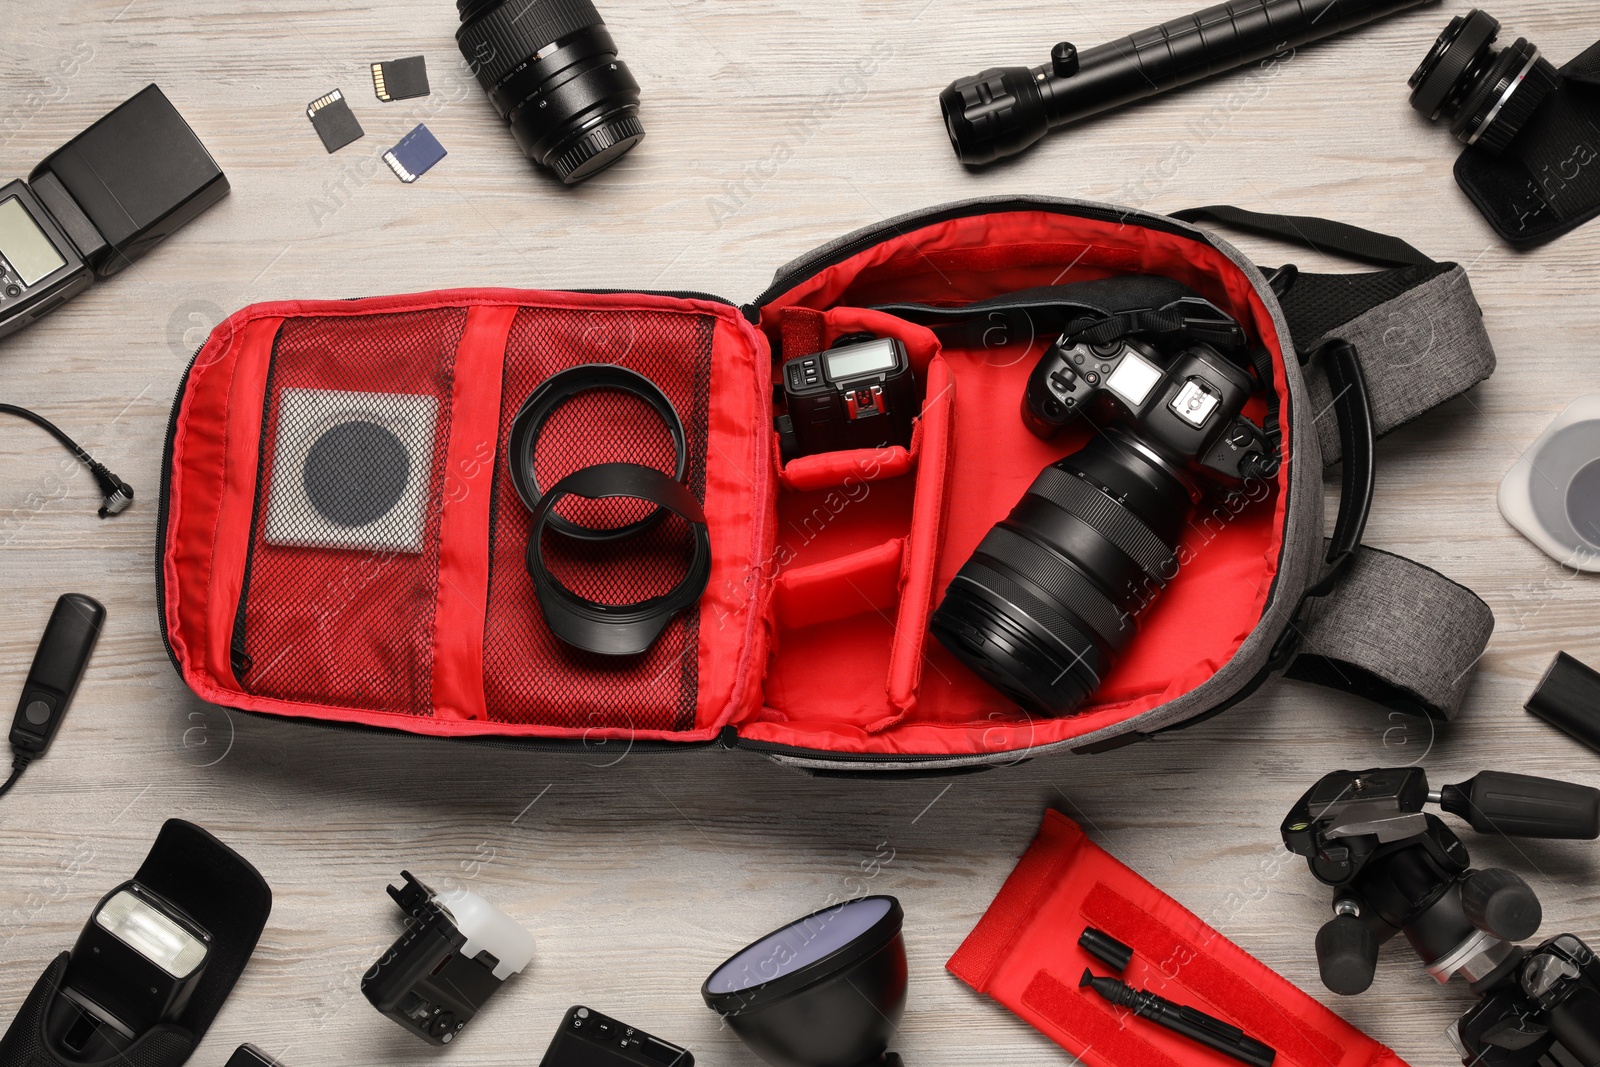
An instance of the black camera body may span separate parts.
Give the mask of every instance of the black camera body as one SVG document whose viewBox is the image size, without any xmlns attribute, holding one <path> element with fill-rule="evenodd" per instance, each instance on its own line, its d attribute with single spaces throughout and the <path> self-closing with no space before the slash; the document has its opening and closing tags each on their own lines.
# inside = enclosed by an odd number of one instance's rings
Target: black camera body
<svg viewBox="0 0 1600 1067">
<path fill-rule="evenodd" d="M 1570 934 L 1561 934 L 1528 951 L 1513 974 L 1452 1025 L 1449 1033 L 1465 1064 L 1475 1067 L 1533 1067 L 1600 1064 L 1600 960 L 1582 940 Z"/>
<path fill-rule="evenodd" d="M 402 872 L 404 888 L 389 886 L 387 891 L 410 919 L 406 931 L 362 979 L 361 990 L 374 1007 L 416 1035 L 437 1046 L 451 1043 L 510 975 L 520 971 L 532 957 L 533 937 L 479 895 L 459 890 L 440 897 L 408 872 Z"/>
<path fill-rule="evenodd" d="M 781 369 L 782 385 L 788 411 L 787 422 L 778 424 L 786 457 L 897 445 L 909 447 L 920 406 L 915 376 L 903 343 L 894 338 L 862 339 L 860 334 L 839 339 L 829 350 L 787 360 Z"/>
<path fill-rule="evenodd" d="M 1048 441 L 1079 415 L 1125 427 L 1132 435 L 1177 466 L 1195 465 L 1216 478 L 1236 482 L 1261 473 L 1255 467 L 1270 451 L 1263 430 L 1240 414 L 1256 387 L 1251 375 L 1208 344 L 1191 344 L 1169 362 L 1149 343 L 1129 337 L 1101 345 L 1061 339 L 1044 354 L 1029 378 L 1023 406 L 1023 419 L 1035 435 Z"/>
</svg>

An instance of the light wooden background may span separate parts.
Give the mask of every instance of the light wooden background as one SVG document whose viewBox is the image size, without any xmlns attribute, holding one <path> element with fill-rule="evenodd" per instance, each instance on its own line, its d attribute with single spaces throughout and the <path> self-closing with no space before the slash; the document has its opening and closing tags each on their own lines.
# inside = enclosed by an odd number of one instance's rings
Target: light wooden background
<svg viewBox="0 0 1600 1067">
<path fill-rule="evenodd" d="M 108 629 L 57 746 L 0 805 L 0 1017 L 8 1018 L 48 959 L 70 944 L 98 896 L 134 870 L 164 818 L 196 819 L 253 859 L 275 889 L 275 910 L 256 957 L 193 1063 L 215 1067 L 247 1039 L 298 1067 L 435 1063 L 436 1054 L 365 1005 L 356 982 L 399 928 L 382 886 L 401 870 L 461 879 L 523 920 L 540 937 L 537 959 L 443 1055 L 458 1064 L 536 1064 L 565 1007 L 581 1001 L 690 1047 L 707 1067 L 756 1062 L 699 1001 L 703 977 L 745 941 L 854 887 L 880 848 L 895 857 L 869 884 L 905 902 L 914 985 L 899 1047 L 914 1067 L 1068 1063 L 1070 1056 L 943 972 L 1052 804 L 1083 820 L 1098 841 L 1246 948 L 1420 1066 L 1453 1063 L 1443 1030 L 1471 1002 L 1463 990 L 1436 988 L 1402 946 L 1391 946 L 1372 992 L 1344 1002 L 1320 991 L 1310 947 L 1328 897 L 1278 846 L 1276 827 L 1289 804 L 1326 769 L 1426 760 L 1439 781 L 1491 766 L 1600 782 L 1597 757 L 1527 716 L 1521 705 L 1557 649 L 1600 663 L 1593 580 L 1569 575 L 1506 527 L 1493 504 L 1498 478 L 1599 368 L 1600 225 L 1526 255 L 1499 245 L 1450 179 L 1457 144 L 1407 109 L 1405 79 L 1448 17 L 1469 5 L 1449 0 L 1307 51 L 1225 111 L 1241 81 L 1224 79 L 1050 139 L 1018 162 L 975 176 L 954 163 L 934 102 L 942 85 L 990 64 L 1041 62 L 1061 36 L 1091 45 L 1191 10 L 1189 0 L 1035 4 L 1011 0 L 614 0 L 602 6 L 643 89 L 649 138 L 621 165 L 574 191 L 533 172 L 459 60 L 449 0 L 77 0 L 48 4 L 0 0 L 0 164 L 15 176 L 147 82 L 159 82 L 229 174 L 233 195 L 146 260 L 0 347 L 0 396 L 51 414 L 140 491 L 136 508 L 113 523 L 96 521 L 93 484 L 35 429 L 0 421 L 0 582 L 0 700 L 16 693 L 55 596 L 80 589 L 108 605 Z M 1398 233 L 1432 254 L 1468 263 L 1502 362 L 1489 384 L 1386 441 L 1370 543 L 1413 556 L 1472 586 L 1494 606 L 1499 626 L 1460 724 L 1437 731 L 1308 687 L 1284 683 L 1192 732 L 1098 758 L 1055 758 L 956 781 L 813 781 L 739 753 L 553 759 L 398 738 L 369 740 L 232 716 L 189 695 L 163 654 L 153 603 L 153 545 L 161 445 L 170 402 L 187 357 L 219 315 L 256 300 L 367 295 L 465 285 L 694 288 L 746 300 L 790 257 L 865 223 L 940 201 L 1006 192 L 1071 195 L 1168 209 L 1219 202 L 1332 217 Z M 1599 937 L 1596 847 L 1469 840 L 1475 859 L 1521 870 L 1542 894 L 1551 930 Z M 1564 62 L 1600 34 L 1591 0 L 1504 0 L 1492 12 Z M 368 137 L 329 157 L 304 118 L 304 104 L 338 85 L 352 102 Z M 433 96 L 386 106 L 372 97 L 367 64 L 422 52 L 429 59 Z M 412 187 L 397 183 L 378 157 L 421 120 L 451 155 Z M 1227 117 L 1208 132 L 1197 123 L 1220 105 Z M 1270 263 L 1282 253 L 1243 241 Z"/>
</svg>

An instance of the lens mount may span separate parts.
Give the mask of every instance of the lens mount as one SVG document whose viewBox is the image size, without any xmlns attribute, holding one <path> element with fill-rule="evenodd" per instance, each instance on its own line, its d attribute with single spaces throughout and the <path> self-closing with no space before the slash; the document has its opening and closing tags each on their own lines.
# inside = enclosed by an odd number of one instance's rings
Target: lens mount
<svg viewBox="0 0 1600 1067">
<path fill-rule="evenodd" d="M 1469 146 L 1478 146 L 1497 155 L 1503 153 L 1536 110 L 1556 87 L 1560 77 L 1553 65 L 1543 58 L 1538 48 L 1525 39 L 1520 39 L 1497 56 L 1474 87 L 1463 99 L 1451 128 L 1453 134 Z"/>
</svg>

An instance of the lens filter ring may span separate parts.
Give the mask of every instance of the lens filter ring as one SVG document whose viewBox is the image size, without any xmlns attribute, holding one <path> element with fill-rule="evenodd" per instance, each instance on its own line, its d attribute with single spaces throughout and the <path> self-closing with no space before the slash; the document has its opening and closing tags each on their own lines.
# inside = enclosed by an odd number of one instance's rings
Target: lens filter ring
<svg viewBox="0 0 1600 1067">
<path fill-rule="evenodd" d="M 628 656 L 645 653 L 677 614 L 697 603 L 709 582 L 712 561 L 708 525 L 702 506 L 686 486 L 654 468 L 632 463 L 610 463 L 587 467 L 563 478 L 544 495 L 535 509 L 526 555 L 526 563 L 545 622 L 559 639 L 577 648 L 603 655 Z M 573 592 L 550 571 L 544 556 L 542 538 L 547 527 L 553 525 L 554 508 L 561 500 L 573 495 L 591 499 L 637 499 L 657 504 L 656 516 L 669 511 L 685 519 L 693 533 L 692 555 L 684 577 L 668 593 L 631 604 L 611 605 L 584 598 Z"/>
<path fill-rule="evenodd" d="M 539 442 L 547 423 L 559 408 L 580 395 L 607 389 L 636 397 L 654 410 L 673 439 L 676 455 L 671 480 L 682 484 L 687 477 L 688 451 L 684 425 L 671 401 L 657 385 L 640 373 L 614 364 L 586 364 L 564 370 L 545 380 L 527 399 L 512 422 L 508 446 L 508 460 L 512 483 L 522 502 L 531 513 L 538 514 L 542 501 L 535 468 Z M 583 541 L 617 541 L 645 532 L 666 517 L 666 511 L 659 507 L 643 518 L 616 527 L 590 527 L 551 512 L 546 522 L 553 530 Z"/>
</svg>

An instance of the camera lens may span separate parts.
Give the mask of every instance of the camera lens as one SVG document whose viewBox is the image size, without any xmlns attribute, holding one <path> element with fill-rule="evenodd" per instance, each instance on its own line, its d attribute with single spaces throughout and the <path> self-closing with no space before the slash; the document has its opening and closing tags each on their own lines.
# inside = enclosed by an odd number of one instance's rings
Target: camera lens
<svg viewBox="0 0 1600 1067">
<path fill-rule="evenodd" d="M 528 158 L 554 171 L 566 184 L 575 184 L 612 165 L 645 136 L 638 114 L 640 88 L 625 64 L 618 58 L 616 44 L 591 0 L 456 0 L 462 23 L 456 35 L 462 52 L 499 113 L 509 122 L 514 136 Z"/>
<path fill-rule="evenodd" d="M 1540 105 L 1556 87 L 1560 75 L 1551 63 L 1541 57 L 1539 49 L 1524 38 L 1497 53 L 1493 48 L 1501 24 L 1481 9 L 1453 19 L 1410 79 L 1411 106 L 1434 121 L 1447 119 L 1453 135 L 1468 145 L 1476 145 L 1495 155 L 1503 153 Z"/>
<path fill-rule="evenodd" d="M 963 663 L 1027 710 L 1053 716 L 1071 712 L 1096 689 L 1135 633 L 1135 618 L 1177 573 L 1177 545 L 1194 501 L 1189 485 L 1160 457 L 1127 435 L 1111 430 L 1099 435 L 1077 453 L 1045 469 L 1006 519 L 993 528 L 952 581 L 930 624 L 933 634 Z"/>
</svg>

